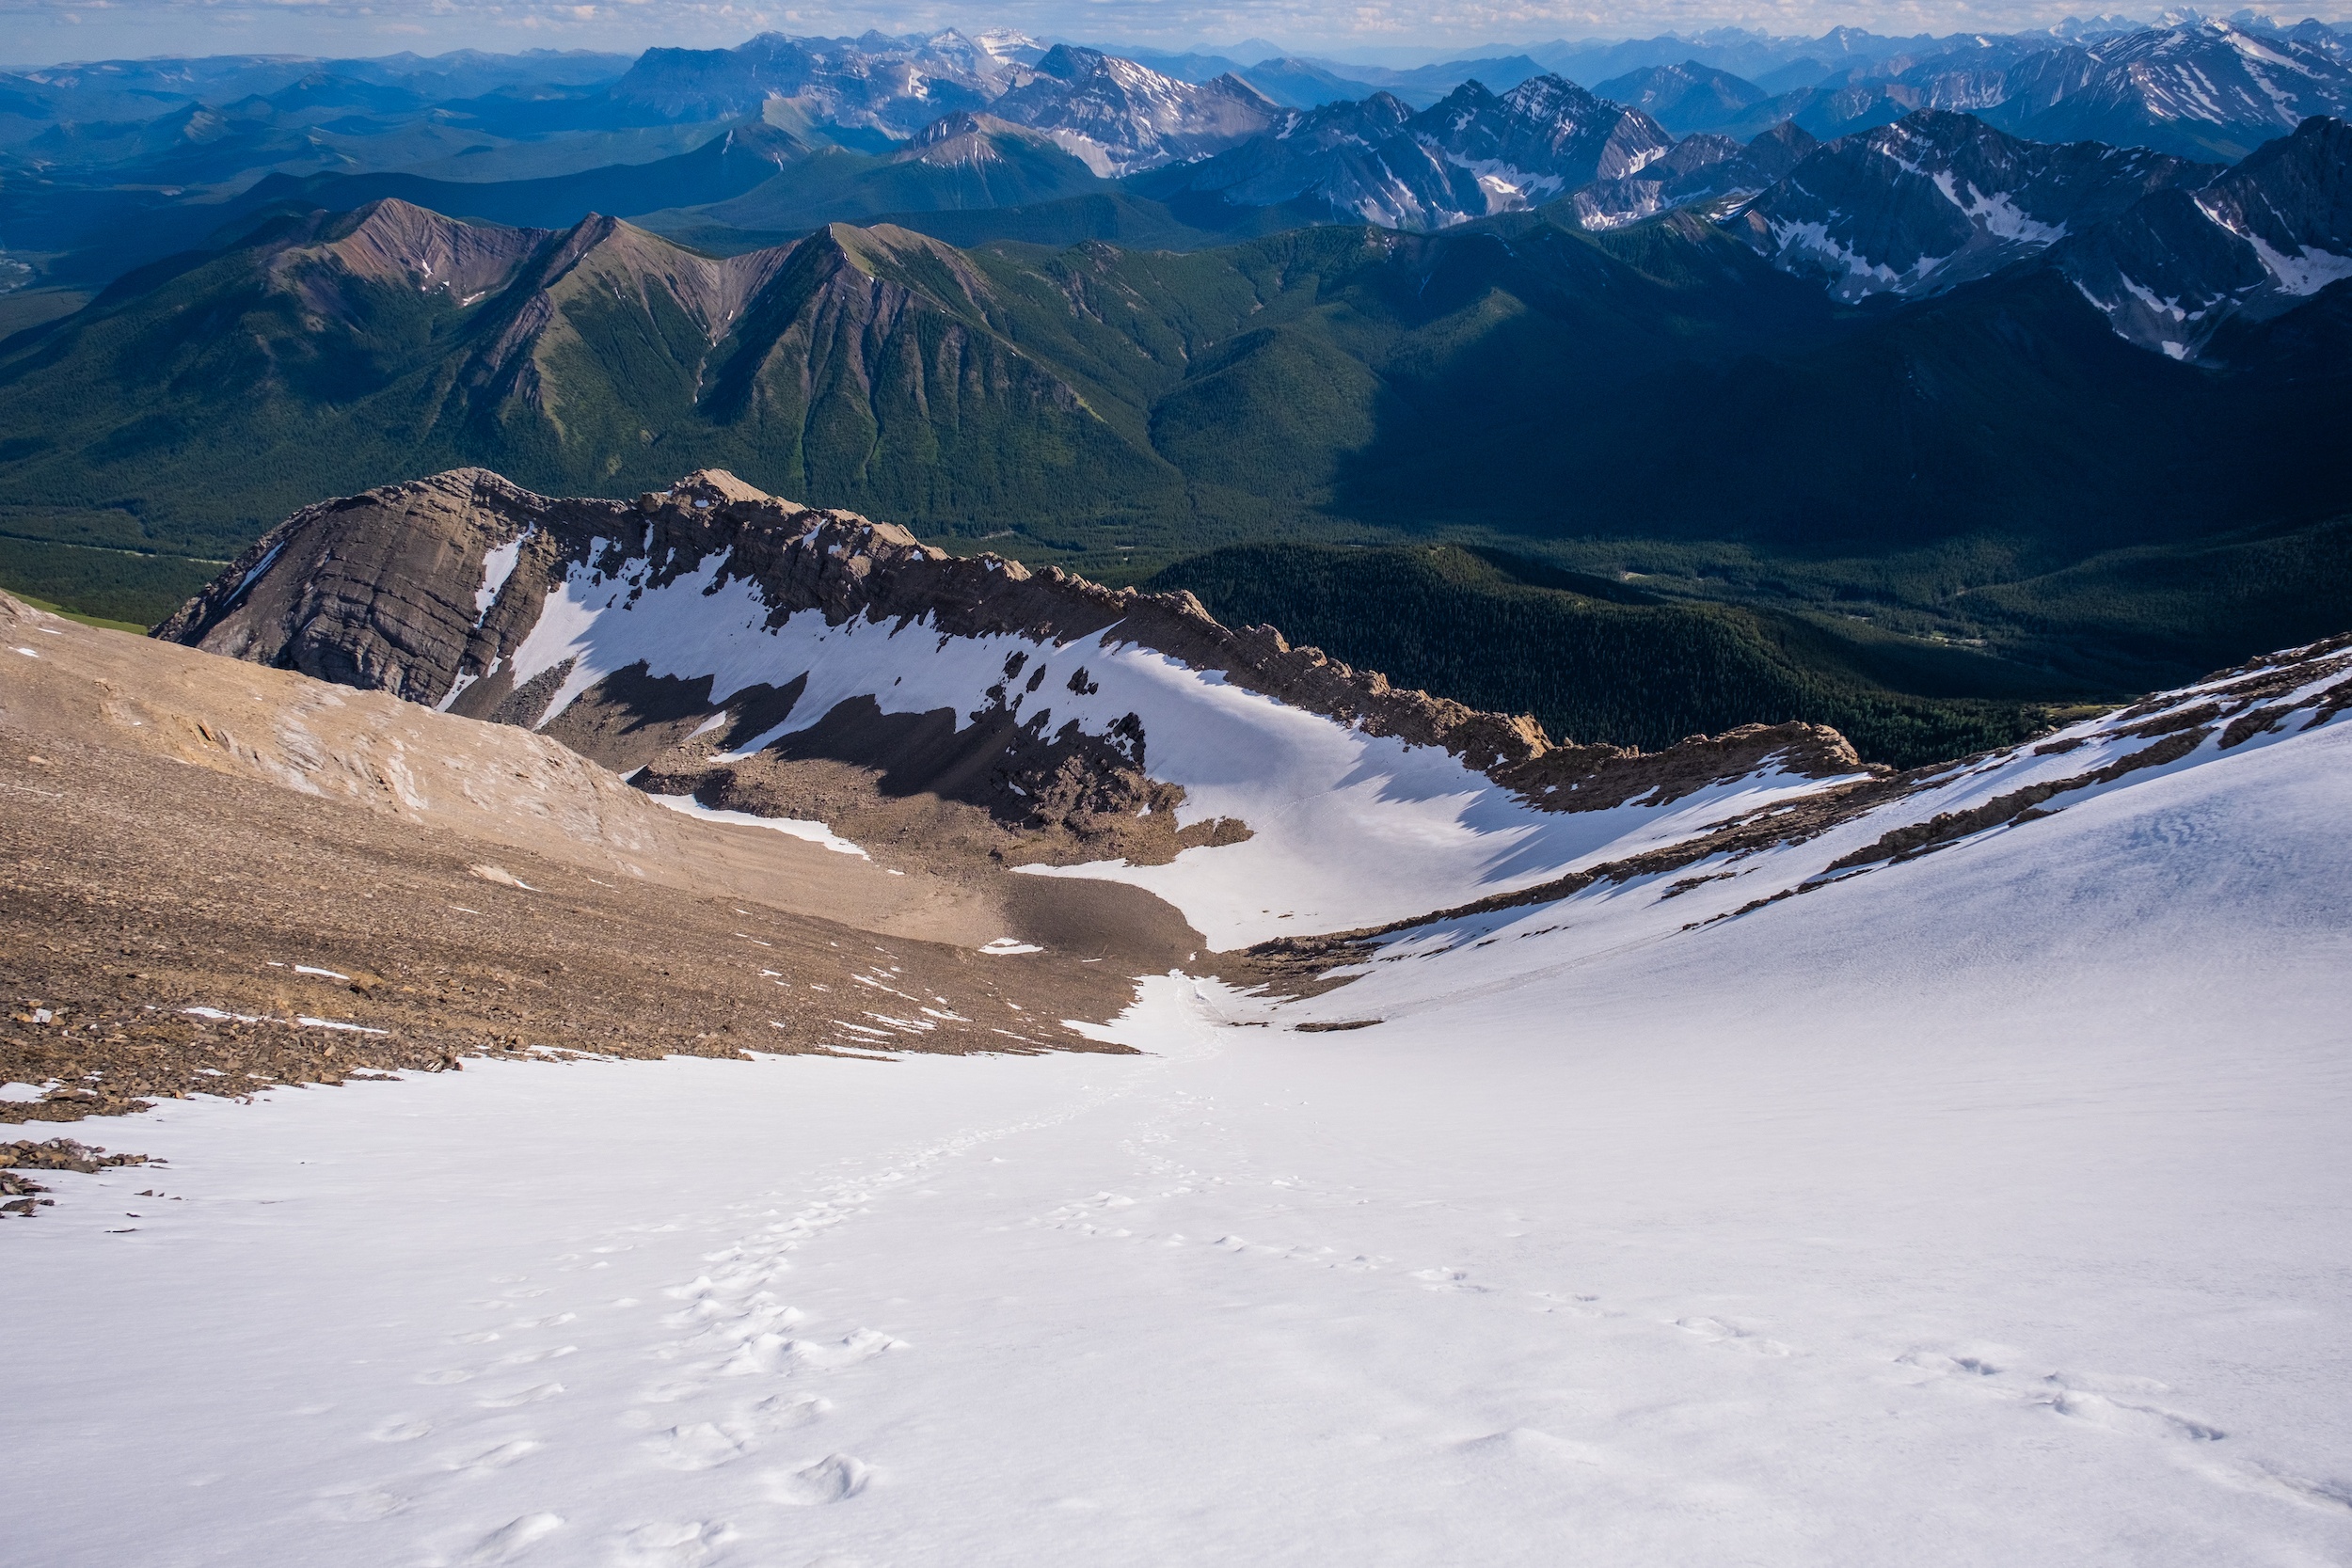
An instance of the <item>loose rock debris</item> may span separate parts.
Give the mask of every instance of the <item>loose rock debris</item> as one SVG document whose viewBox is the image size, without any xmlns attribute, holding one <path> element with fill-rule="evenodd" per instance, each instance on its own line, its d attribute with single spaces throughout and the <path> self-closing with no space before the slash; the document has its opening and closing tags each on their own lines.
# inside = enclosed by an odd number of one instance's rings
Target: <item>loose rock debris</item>
<svg viewBox="0 0 2352 1568">
<path fill-rule="evenodd" d="M 154 1164 L 145 1154 L 110 1154 L 102 1147 L 87 1146 L 71 1139 L 60 1138 L 39 1142 L 28 1140 L 0 1144 L 0 1194 L 9 1200 L 0 1203 L 0 1213 L 33 1218 L 40 1207 L 53 1206 L 54 1199 L 36 1196 L 52 1190 L 24 1173 L 34 1170 L 69 1171 L 89 1174 L 106 1168 Z"/>
</svg>

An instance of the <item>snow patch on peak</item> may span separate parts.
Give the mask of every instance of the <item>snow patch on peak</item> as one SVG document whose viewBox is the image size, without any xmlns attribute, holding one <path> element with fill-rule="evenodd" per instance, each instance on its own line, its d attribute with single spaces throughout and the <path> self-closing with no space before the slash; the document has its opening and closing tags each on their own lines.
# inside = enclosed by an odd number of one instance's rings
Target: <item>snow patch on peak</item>
<svg viewBox="0 0 2352 1568">
<path fill-rule="evenodd" d="M 2244 234 L 2263 264 L 2285 293 L 2299 296 L 2313 294 L 2335 282 L 2352 277 L 2352 258 L 2328 251 L 2299 247 L 2292 256 L 2277 250 L 2256 232 Z"/>
<path fill-rule="evenodd" d="M 1782 253 L 1805 257 L 1825 264 L 1842 275 L 1832 287 L 1842 297 L 1850 298 L 1887 290 L 1902 290 L 1924 278 L 1934 270 L 1941 259 L 1922 256 L 1909 268 L 1899 271 L 1884 262 L 1872 261 L 1858 248 L 1831 236 L 1827 221 L 1772 220 L 1770 225 L 1775 246 Z"/>
<path fill-rule="evenodd" d="M 2007 192 L 1980 193 L 1973 182 L 1967 183 L 1965 196 L 1962 196 L 1957 176 L 1947 168 L 1931 175 L 1937 190 L 1983 231 L 1995 237 L 2035 245 L 2047 245 L 2066 237 L 2067 224 L 2047 225 L 2027 215 L 2016 204 L 2012 195 Z"/>
<path fill-rule="evenodd" d="M 485 553 L 484 579 L 475 595 L 476 627 L 485 620 L 519 560 L 521 549 L 534 531 L 527 529 L 506 543 L 494 546 Z"/>
</svg>

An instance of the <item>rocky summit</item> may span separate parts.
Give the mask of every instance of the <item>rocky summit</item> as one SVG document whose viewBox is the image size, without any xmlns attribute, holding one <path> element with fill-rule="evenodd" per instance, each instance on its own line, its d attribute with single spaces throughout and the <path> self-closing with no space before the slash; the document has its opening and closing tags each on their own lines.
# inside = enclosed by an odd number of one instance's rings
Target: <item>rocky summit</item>
<svg viewBox="0 0 2352 1568">
<path fill-rule="evenodd" d="M 1037 574 L 997 556 L 952 557 L 892 525 L 770 497 L 723 471 L 705 470 L 631 502 L 546 499 L 483 470 L 460 470 L 304 509 L 262 539 L 155 634 L 200 649 L 550 735 L 597 762 L 729 810 L 748 801 L 770 816 L 804 815 L 779 782 L 782 757 L 884 769 L 895 793 L 919 789 L 962 800 L 1025 834 L 1066 835 L 1088 851 L 1167 859 L 1186 845 L 1248 830 L 1239 822 L 1173 827 L 1184 792 L 1151 783 L 1144 768 L 1157 720 L 1096 703 L 1083 666 L 1041 694 L 1048 649 L 1088 644 L 1158 658 L 1370 735 L 1438 749 L 1539 811 L 1604 810 L 1639 796 L 1657 804 L 1768 766 L 1824 778 L 1861 768 L 1835 731 L 1804 724 L 1756 725 L 1661 752 L 1553 742 L 1533 720 L 1480 713 L 1289 644 L 1276 627 L 1225 628 L 1191 594 L 1111 591 L 1052 567 Z M 883 627 L 891 641 L 935 636 L 931 663 L 961 668 L 971 691 L 947 709 L 882 722 L 903 674 L 818 673 L 799 628 Z M 580 614 L 627 632 L 619 643 L 581 632 Z M 693 620 L 748 614 L 722 635 Z"/>
</svg>

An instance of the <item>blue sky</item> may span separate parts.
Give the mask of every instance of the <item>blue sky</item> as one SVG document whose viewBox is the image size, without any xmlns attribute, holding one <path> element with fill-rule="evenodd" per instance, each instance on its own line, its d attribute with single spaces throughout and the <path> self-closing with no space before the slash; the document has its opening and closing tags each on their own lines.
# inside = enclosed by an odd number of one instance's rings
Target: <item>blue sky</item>
<svg viewBox="0 0 2352 1568">
<path fill-rule="evenodd" d="M 1009 0 L 984 11 L 923 0 L 886 0 L 838 8 L 795 7 L 769 0 L 0 0 L 0 57 L 12 65 L 162 54 L 259 53 L 370 55 L 469 47 L 503 51 L 540 47 L 635 51 L 653 44 L 728 45 L 765 30 L 820 34 L 1007 25 L 1052 37 L 1166 48 L 1264 38 L 1298 53 L 1375 58 L 1413 47 L 1451 54 L 1489 42 L 1523 43 L 1565 37 L 1636 37 L 1730 24 L 1780 34 L 1816 35 L 1838 24 L 1899 34 L 2020 29 L 2046 25 L 2083 8 L 2027 0 L 1629 0 L 1621 5 L 1584 0 Z"/>
</svg>

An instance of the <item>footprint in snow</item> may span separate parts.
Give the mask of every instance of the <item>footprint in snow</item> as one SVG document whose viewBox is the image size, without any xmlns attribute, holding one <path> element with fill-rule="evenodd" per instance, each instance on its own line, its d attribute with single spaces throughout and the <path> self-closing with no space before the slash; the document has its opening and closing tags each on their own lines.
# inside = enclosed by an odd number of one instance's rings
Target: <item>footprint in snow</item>
<svg viewBox="0 0 2352 1568">
<path fill-rule="evenodd" d="M 364 1486 L 321 1494 L 317 1499 L 317 1512 L 326 1518 L 341 1523 L 372 1523 L 403 1512 L 409 1500 L 381 1487 Z"/>
<path fill-rule="evenodd" d="M 558 1396 L 564 1392 L 564 1386 L 559 1382 L 548 1382 L 483 1398 L 476 1402 L 481 1408 L 506 1409 L 542 1401 Z"/>
<path fill-rule="evenodd" d="M 745 1344 L 719 1369 L 722 1375 L 749 1375 L 802 1369 L 828 1371 L 853 1365 L 904 1346 L 904 1341 L 869 1328 L 860 1328 L 839 1340 L 829 1343 L 764 1334 Z"/>
<path fill-rule="evenodd" d="M 759 1447 L 756 1434 L 731 1423 L 699 1422 L 672 1427 L 646 1445 L 655 1462 L 666 1468 L 691 1472 L 719 1467 L 749 1455 Z"/>
<path fill-rule="evenodd" d="M 2352 1481 L 2318 1481 L 2289 1473 L 2259 1461 L 2235 1465 L 2193 1461 L 2190 1466 L 2213 1481 L 2237 1490 L 2254 1493 L 2341 1516 L 2352 1513 Z"/>
<path fill-rule="evenodd" d="M 765 1488 L 771 1500 L 785 1505 L 806 1506 L 838 1503 L 859 1494 L 868 1482 L 871 1473 L 869 1467 L 850 1455 L 834 1454 L 798 1470 L 774 1472 L 766 1478 Z"/>
<path fill-rule="evenodd" d="M 1961 1354 L 1915 1348 L 1896 1357 L 1896 1364 L 1929 1374 L 1927 1381 L 1957 1380 L 1963 1386 L 1986 1384 L 2002 1376 L 2005 1363 L 2012 1359 L 2012 1353 L 2006 1350 L 1973 1349 L 1970 1354 Z"/>
<path fill-rule="evenodd" d="M 559 1514 L 542 1512 L 520 1516 L 482 1538 L 467 1560 L 476 1564 L 497 1564 L 516 1560 L 536 1544 L 560 1529 L 564 1522 Z"/>
<path fill-rule="evenodd" d="M 779 1327 L 789 1327 L 805 1321 L 806 1314 L 763 1291 L 739 1307 L 709 1307 L 669 1315 L 662 1322 L 672 1327 L 690 1326 L 699 1321 L 709 1324 L 699 1336 L 676 1342 L 676 1348 L 687 1349 L 699 1345 L 724 1345 L 739 1343 Z"/>
<path fill-rule="evenodd" d="M 466 1474 L 484 1475 L 506 1468 L 542 1448 L 543 1444 L 535 1440 L 525 1438 L 509 1441 L 467 1456 L 446 1458 L 444 1464 L 446 1468 Z"/>
<path fill-rule="evenodd" d="M 760 1431 L 771 1433 L 807 1424 L 834 1409 L 833 1402 L 821 1396 L 810 1395 L 796 1396 L 775 1395 L 757 1402 L 745 1415 L 746 1421 Z"/>
<path fill-rule="evenodd" d="M 614 1561 L 624 1568 L 695 1568 L 710 1560 L 714 1551 L 738 1539 L 738 1532 L 723 1522 L 647 1523 L 629 1530 L 615 1543 Z"/>
<path fill-rule="evenodd" d="M 1446 1268 L 1432 1268 L 1414 1272 L 1411 1277 L 1422 1283 L 1425 1289 L 1477 1293 L 1491 1293 L 1490 1288 L 1469 1282 L 1467 1270 Z"/>
<path fill-rule="evenodd" d="M 1673 1325 L 1708 1342 L 1763 1356 L 1785 1357 L 1793 1354 L 1791 1347 L 1779 1341 L 1762 1337 L 1712 1317 L 1694 1317 L 1675 1320 Z"/>
<path fill-rule="evenodd" d="M 2215 1443 L 2228 1436 L 2223 1430 L 2175 1411 L 2149 1403 L 2127 1402 L 2059 1384 L 2059 1377 L 2056 1375 L 2044 1382 L 2060 1385 L 2036 1400 L 2059 1416 L 2099 1426 L 2107 1430 L 2160 1439 Z"/>
</svg>

